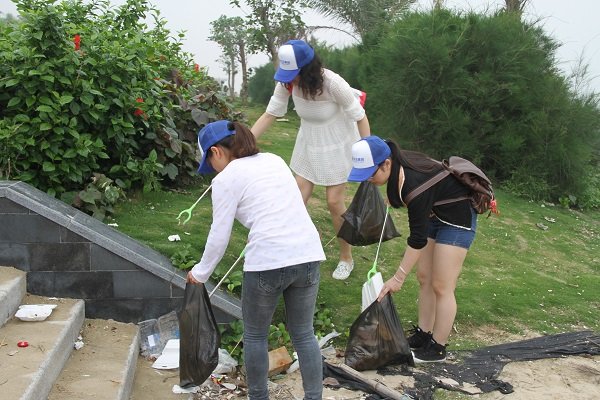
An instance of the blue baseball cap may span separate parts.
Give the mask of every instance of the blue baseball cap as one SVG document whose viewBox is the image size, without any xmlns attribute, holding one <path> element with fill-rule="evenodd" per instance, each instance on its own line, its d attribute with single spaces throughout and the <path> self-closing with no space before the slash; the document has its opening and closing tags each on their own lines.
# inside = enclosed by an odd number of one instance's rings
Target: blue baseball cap
<svg viewBox="0 0 600 400">
<path fill-rule="evenodd" d="M 301 68 L 310 63 L 314 57 L 314 51 L 312 47 L 303 40 L 290 40 L 280 47 L 278 52 L 279 66 L 274 76 L 274 80 L 284 83 L 290 83 L 298 74 Z"/>
<path fill-rule="evenodd" d="M 235 129 L 231 130 L 227 127 L 231 122 L 227 120 L 220 120 L 208 124 L 199 131 L 198 136 L 198 144 L 202 157 L 198 171 L 198 173 L 207 174 L 215 171 L 207 160 L 208 150 L 214 145 L 227 137 L 235 134 Z"/>
<path fill-rule="evenodd" d="M 391 154 L 391 150 L 386 142 L 382 139 L 376 136 L 368 136 L 353 144 L 352 149 L 352 162 L 353 166 L 348 177 L 348 181 L 359 182 L 367 181 L 376 171 L 379 165 L 387 159 Z"/>
</svg>

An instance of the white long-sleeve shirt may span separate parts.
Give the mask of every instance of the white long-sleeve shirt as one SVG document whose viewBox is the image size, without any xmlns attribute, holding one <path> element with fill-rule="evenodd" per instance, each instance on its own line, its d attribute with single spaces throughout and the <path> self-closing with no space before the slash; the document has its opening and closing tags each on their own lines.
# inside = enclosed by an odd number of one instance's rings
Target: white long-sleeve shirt
<svg viewBox="0 0 600 400">
<path fill-rule="evenodd" d="M 289 168 L 281 157 L 268 153 L 260 153 L 253 156 L 232 160 L 212 181 L 213 220 L 201 261 L 192 268 L 193 277 L 201 282 L 206 282 L 223 256 L 229 241 L 233 224 L 235 218 L 249 230 L 248 241 L 245 254 L 244 271 L 257 271 L 270 270 L 312 261 L 323 261 L 325 257 L 317 230 L 312 221 L 303 202 L 298 186 Z"/>
</svg>

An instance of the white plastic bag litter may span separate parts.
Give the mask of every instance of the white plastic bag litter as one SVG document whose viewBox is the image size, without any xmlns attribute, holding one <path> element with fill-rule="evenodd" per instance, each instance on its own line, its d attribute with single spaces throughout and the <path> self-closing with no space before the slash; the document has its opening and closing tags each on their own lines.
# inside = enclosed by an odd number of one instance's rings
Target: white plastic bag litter
<svg viewBox="0 0 600 400">
<path fill-rule="evenodd" d="M 237 367 L 238 363 L 227 351 L 227 350 L 219 348 L 218 352 L 219 358 L 218 364 L 213 373 L 220 374 L 227 374 L 235 371 L 236 366 Z"/>
<path fill-rule="evenodd" d="M 23 321 L 42 321 L 51 315 L 53 309 L 58 306 L 54 304 L 39 304 L 37 305 L 21 305 L 15 315 L 19 319 Z"/>
<path fill-rule="evenodd" d="M 180 346 L 179 339 L 170 339 L 166 344 L 161 355 L 160 355 L 152 365 L 153 368 L 158 369 L 175 369 L 179 368 L 179 364 Z"/>
</svg>

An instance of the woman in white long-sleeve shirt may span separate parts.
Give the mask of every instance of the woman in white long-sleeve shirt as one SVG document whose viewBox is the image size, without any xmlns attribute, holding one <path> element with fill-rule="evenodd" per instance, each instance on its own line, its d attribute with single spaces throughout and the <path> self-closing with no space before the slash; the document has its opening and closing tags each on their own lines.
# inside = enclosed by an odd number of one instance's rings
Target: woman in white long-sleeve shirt
<svg viewBox="0 0 600 400">
<path fill-rule="evenodd" d="M 320 277 L 319 270 L 320 262 L 325 258 L 318 233 L 308 214 L 299 189 L 289 168 L 281 158 L 273 154 L 259 152 L 255 138 L 248 128 L 238 122 L 218 121 L 207 125 L 199 132 L 199 142 L 204 153 L 199 170 L 200 173 L 218 172 L 212 183 L 213 220 L 201 261 L 187 274 L 188 282 L 205 283 L 222 257 L 228 244 L 235 218 L 250 231 L 246 248 L 242 292 L 242 309 L 244 329 L 244 356 L 250 400 L 268 399 L 268 336 L 270 323 L 279 298 L 283 295 L 286 310 L 287 326 L 299 359 L 306 399 L 322 399 L 322 363 L 319 347 L 314 335 L 313 318 Z"/>
<path fill-rule="evenodd" d="M 272 125 L 276 118 L 285 115 L 290 97 L 301 120 L 291 160 L 290 166 L 294 173 L 305 203 L 310 199 L 315 185 L 325 186 L 327 202 L 335 231 L 338 232 L 343 222 L 342 215 L 346 210 L 345 203 L 346 179 L 351 168 L 351 146 L 357 140 L 370 134 L 370 126 L 365 112 L 349 84 L 339 75 L 332 71 L 322 67 L 322 63 L 310 45 L 301 40 L 290 40 L 278 49 L 279 67 L 273 79 L 278 82 L 265 113 L 256 121 L 251 130 L 257 138 Z M 339 262 L 332 276 L 336 279 L 346 280 L 354 267 L 350 244 L 338 238 L 340 249 Z"/>
</svg>

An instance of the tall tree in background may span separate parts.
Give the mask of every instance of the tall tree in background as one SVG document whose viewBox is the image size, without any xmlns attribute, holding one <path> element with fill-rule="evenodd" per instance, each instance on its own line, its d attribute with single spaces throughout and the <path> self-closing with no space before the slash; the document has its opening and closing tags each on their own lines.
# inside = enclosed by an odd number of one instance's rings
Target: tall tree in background
<svg viewBox="0 0 600 400">
<path fill-rule="evenodd" d="M 512 12 L 520 14 L 522 14 L 523 11 L 529 0 L 505 0 L 505 10 L 508 12 Z"/>
<path fill-rule="evenodd" d="M 235 74 L 237 74 L 237 69 L 235 59 L 233 59 L 224 53 L 222 53 L 217 61 L 223 68 L 227 75 L 227 85 L 222 84 L 221 89 L 225 92 L 229 91 L 229 96 L 233 99 L 235 94 L 234 92 Z"/>
<path fill-rule="evenodd" d="M 247 28 L 251 39 L 247 44 L 250 46 L 249 51 L 253 53 L 257 52 L 266 53 L 274 63 L 277 59 L 277 52 L 280 45 L 290 39 L 297 38 L 301 38 L 305 36 L 305 25 L 301 18 L 301 11 L 305 6 L 304 1 L 294 0 L 244 0 L 244 3 L 249 7 L 249 11 L 243 9 L 241 0 L 230 0 L 230 3 L 247 12 L 247 15 L 245 19 Z"/>
<path fill-rule="evenodd" d="M 245 27 L 243 18 L 239 17 L 227 17 L 222 15 L 216 20 L 211 22 L 211 35 L 209 39 L 218 43 L 222 50 L 224 57 L 227 61 L 223 63 L 227 66 L 228 74 L 228 80 L 230 95 L 233 99 L 234 94 L 235 78 L 237 71 L 237 61 L 240 65 L 242 74 L 242 83 L 240 95 L 244 104 L 247 100 L 248 86 L 248 73 L 247 60 L 248 43 L 251 39 L 248 31 Z"/>
<path fill-rule="evenodd" d="M 395 20 L 413 4 L 417 0 L 306 0 L 306 4 L 320 13 L 325 16 L 330 17 L 340 22 L 348 24 L 352 27 L 363 42 L 367 34 L 373 30 L 378 28 L 383 24 Z"/>
</svg>

